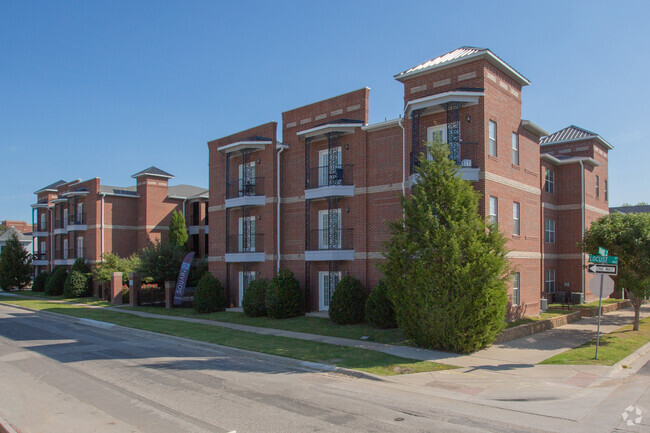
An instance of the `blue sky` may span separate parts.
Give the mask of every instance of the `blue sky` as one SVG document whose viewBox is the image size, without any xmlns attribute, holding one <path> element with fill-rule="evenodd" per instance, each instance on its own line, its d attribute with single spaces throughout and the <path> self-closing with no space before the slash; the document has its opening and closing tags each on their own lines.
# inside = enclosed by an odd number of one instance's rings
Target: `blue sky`
<svg viewBox="0 0 650 433">
<path fill-rule="evenodd" d="M 398 117 L 402 106 L 402 87 L 392 75 L 463 45 L 487 47 L 532 81 L 523 92 L 523 116 L 553 132 L 571 124 L 597 132 L 616 147 L 610 154 L 611 205 L 650 200 L 649 90 L 647 85 L 650 2 L 546 1 L 542 2 L 428 1 L 391 2 L 385 1 L 275 2 L 125 1 L 0 1 L 0 219 L 31 219 L 30 204 L 36 202 L 34 191 L 54 181 L 101 177 L 103 184 L 126 186 L 133 184 L 130 175 L 154 164 L 176 176 L 173 182 L 208 186 L 208 141 L 267 121 L 280 121 L 283 111 L 365 86 L 371 87 L 370 122 Z"/>
</svg>

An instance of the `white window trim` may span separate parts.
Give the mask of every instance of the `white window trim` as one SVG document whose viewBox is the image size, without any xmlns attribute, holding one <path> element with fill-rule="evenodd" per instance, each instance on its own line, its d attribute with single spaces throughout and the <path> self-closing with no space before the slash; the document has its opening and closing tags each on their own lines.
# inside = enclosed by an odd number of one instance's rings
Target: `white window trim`
<svg viewBox="0 0 650 433">
<path fill-rule="evenodd" d="M 239 271 L 239 285 L 238 283 L 239 291 L 239 307 L 242 307 L 242 303 L 244 294 L 244 289 L 243 285 L 244 281 L 244 273 L 243 271 Z M 250 282 L 256 279 L 256 272 L 254 271 L 247 271 L 247 272 L 251 278 L 249 280 L 249 284 L 251 283 Z"/>
<path fill-rule="evenodd" d="M 329 303 L 330 299 L 326 299 L 325 292 L 325 284 L 326 278 L 329 284 L 329 272 L 325 271 L 320 271 L 319 274 L 319 311 L 329 311 Z M 340 271 L 335 273 L 338 275 L 338 281 L 340 281 L 342 276 Z"/>
<path fill-rule="evenodd" d="M 42 213 L 41 215 L 40 213 L 40 227 L 41 231 L 46 231 L 46 213 Z"/>
<path fill-rule="evenodd" d="M 447 124 L 443 124 L 441 125 L 437 125 L 427 128 L 427 142 L 434 142 L 434 134 L 440 132 L 441 139 L 442 143 L 447 143 Z M 432 157 L 430 153 L 427 148 L 427 159 L 432 161 Z"/>
<path fill-rule="evenodd" d="M 45 241 L 41 241 L 43 242 L 40 242 L 40 248 L 38 252 L 41 254 L 45 254 L 47 253 L 46 248 L 47 243 Z"/>
<path fill-rule="evenodd" d="M 250 225 L 251 229 L 248 234 L 249 238 L 249 248 L 244 251 L 243 244 L 243 225 L 244 217 L 240 217 L 238 223 L 238 252 L 255 252 L 256 250 L 255 240 L 256 228 L 255 222 L 256 220 L 255 216 L 250 216 L 245 218 L 252 223 Z"/>
<path fill-rule="evenodd" d="M 498 197 L 493 196 L 489 196 L 489 217 L 490 222 L 494 224 L 498 224 Z M 495 206 L 493 207 L 493 201 Z"/>
<path fill-rule="evenodd" d="M 521 276 L 519 272 L 515 272 L 513 275 L 513 289 L 512 304 L 513 306 L 517 306 L 519 305 L 521 300 L 520 299 Z"/>
<path fill-rule="evenodd" d="M 318 164 L 319 162 L 318 175 L 318 186 L 329 186 L 328 178 L 329 174 L 328 170 L 329 158 L 329 151 L 330 150 L 327 149 L 319 151 Z M 342 168 L 342 154 L 341 147 L 336 147 L 335 150 L 337 154 L 337 168 Z"/>
<path fill-rule="evenodd" d="M 488 130 L 488 155 L 495 157 L 498 157 L 498 125 L 496 121 L 490 120 L 489 119 Z M 490 134 L 490 127 L 493 123 L 494 125 L 494 132 L 495 134 L 493 138 Z M 491 151 L 492 149 L 491 143 L 492 145 L 492 139 L 494 139 L 494 153 L 493 155 Z"/>
<path fill-rule="evenodd" d="M 521 206 L 520 202 L 513 202 L 513 234 L 516 235 L 520 236 L 521 232 L 521 220 L 520 222 L 521 214 Z M 516 212 L 515 214 L 515 210 L 516 208 Z"/>
<path fill-rule="evenodd" d="M 69 243 L 67 237 L 66 239 L 63 239 L 63 259 L 68 259 L 68 257 Z"/>
<path fill-rule="evenodd" d="M 512 162 L 514 165 L 519 166 L 520 164 L 519 143 L 519 135 L 513 131 L 512 136 L 512 157 L 513 161 Z M 516 163 L 515 160 L 515 155 L 516 157 Z"/>
<path fill-rule="evenodd" d="M 549 294 L 554 293 L 556 292 L 555 281 L 555 269 L 546 269 L 545 272 L 545 276 L 544 289 L 545 293 Z M 552 290 L 548 290 L 549 288 L 549 283 L 552 283 Z"/>
<path fill-rule="evenodd" d="M 67 227 L 68 223 L 69 216 L 69 212 L 67 208 L 66 207 L 63 211 L 63 223 L 62 227 Z"/>
<path fill-rule="evenodd" d="M 545 243 L 555 243 L 555 238 L 556 228 L 555 221 L 554 219 L 550 219 L 546 218 L 544 223 L 545 227 L 545 235 L 544 237 Z M 549 224 L 546 223 L 551 223 Z"/>
<path fill-rule="evenodd" d="M 327 228 L 323 220 L 323 217 L 328 218 L 328 210 L 320 210 L 318 216 L 318 227 L 319 231 L 318 242 L 319 249 L 327 249 L 329 248 L 327 240 L 327 237 L 323 238 L 326 234 L 324 230 Z M 341 216 L 341 209 L 335 209 L 335 211 L 338 215 L 338 221 L 339 225 L 338 230 L 338 240 L 337 238 L 339 249 L 342 245 L 342 232 L 341 227 L 342 223 Z"/>
<path fill-rule="evenodd" d="M 549 193 L 554 194 L 554 170 L 550 169 L 547 168 L 545 174 L 545 179 L 544 190 Z M 549 178 L 549 174 L 550 172 L 550 176 Z"/>
<path fill-rule="evenodd" d="M 238 196 L 240 197 L 244 196 L 243 173 L 243 164 L 239 164 L 238 169 Z M 255 185 L 256 181 L 256 170 L 255 161 L 251 161 L 246 164 L 251 167 L 251 176 L 249 180 L 250 185 Z"/>
<path fill-rule="evenodd" d="M 83 257 L 83 254 L 84 240 L 83 236 L 79 236 L 78 238 L 77 236 L 77 247 L 76 252 L 77 252 L 76 256 L 79 257 Z"/>
</svg>

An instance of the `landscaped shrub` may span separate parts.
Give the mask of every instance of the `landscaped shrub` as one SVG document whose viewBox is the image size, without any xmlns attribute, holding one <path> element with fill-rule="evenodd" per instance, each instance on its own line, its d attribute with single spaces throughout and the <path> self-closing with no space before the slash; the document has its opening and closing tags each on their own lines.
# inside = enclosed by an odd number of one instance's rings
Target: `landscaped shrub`
<svg viewBox="0 0 650 433">
<path fill-rule="evenodd" d="M 32 291 L 35 292 L 43 292 L 45 289 L 45 285 L 47 281 L 49 274 L 44 271 L 37 274 L 33 281 L 32 287 Z"/>
<path fill-rule="evenodd" d="M 68 298 L 71 298 L 87 296 L 88 292 L 88 276 L 78 270 L 72 270 L 67 276 L 64 284 L 63 295 Z"/>
<path fill-rule="evenodd" d="M 367 299 L 365 309 L 365 320 L 375 327 L 380 328 L 396 328 L 397 324 L 392 303 L 388 295 L 389 287 L 385 280 L 381 280 Z"/>
<path fill-rule="evenodd" d="M 83 258 L 77 258 L 74 262 L 71 268 L 70 272 L 78 271 L 84 274 L 86 274 L 90 273 L 90 268 L 86 262 L 87 261 Z"/>
<path fill-rule="evenodd" d="M 351 324 L 362 323 L 364 320 L 366 299 L 367 297 L 365 290 L 359 280 L 351 276 L 344 276 L 336 286 L 331 298 L 329 308 L 329 316 L 332 321 L 338 324 Z"/>
<path fill-rule="evenodd" d="M 63 293 L 64 286 L 68 273 L 65 267 L 55 267 L 53 271 L 48 278 L 46 282 L 45 287 L 44 293 L 49 296 L 57 296 Z"/>
<path fill-rule="evenodd" d="M 269 317 L 277 319 L 295 317 L 303 314 L 303 296 L 299 286 L 299 282 L 295 278 L 293 272 L 286 269 L 282 269 L 276 275 L 267 289 L 265 302 L 267 314 Z"/>
<path fill-rule="evenodd" d="M 258 280 L 254 280 L 250 282 L 243 296 L 242 305 L 244 312 L 248 315 L 252 317 L 264 316 L 267 314 L 265 302 L 267 289 L 271 283 L 265 279 L 260 279 Z"/>
<path fill-rule="evenodd" d="M 201 279 L 198 284 L 194 293 L 193 304 L 195 310 L 199 313 L 208 313 L 218 311 L 224 311 L 224 290 L 220 282 L 208 271 Z"/>
</svg>

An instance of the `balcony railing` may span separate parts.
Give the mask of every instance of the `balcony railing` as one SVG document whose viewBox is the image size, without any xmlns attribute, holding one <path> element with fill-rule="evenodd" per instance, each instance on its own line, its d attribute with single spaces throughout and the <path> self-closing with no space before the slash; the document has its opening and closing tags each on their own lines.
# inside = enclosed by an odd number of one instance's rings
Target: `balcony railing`
<svg viewBox="0 0 650 433">
<path fill-rule="evenodd" d="M 477 149 L 478 143 L 474 142 L 464 142 L 460 144 L 460 168 L 477 168 L 477 162 L 478 158 Z M 409 155 L 410 165 L 410 172 L 411 174 L 415 173 L 415 168 L 419 165 L 419 161 L 418 157 L 412 151 Z M 422 153 L 426 152 L 426 149 L 422 149 Z"/>
<path fill-rule="evenodd" d="M 256 233 L 254 234 L 250 234 L 246 236 L 242 235 L 228 235 L 227 240 L 226 253 L 241 253 L 264 252 L 264 235 L 260 233 Z"/>
<path fill-rule="evenodd" d="M 34 253 L 33 254 L 33 259 L 34 261 L 39 260 L 47 260 L 47 255 L 46 253 L 36 252 Z"/>
<path fill-rule="evenodd" d="M 310 170 L 310 182 L 306 189 L 312 189 L 322 187 L 330 186 L 353 185 L 353 164 L 345 164 L 332 167 L 326 165 L 312 168 Z"/>
<path fill-rule="evenodd" d="M 44 227 L 41 227 L 40 222 L 38 222 L 32 224 L 32 232 L 46 232 L 48 231 L 48 227 L 46 223 Z"/>
<path fill-rule="evenodd" d="M 315 229 L 310 231 L 309 245 L 308 250 L 350 250 L 354 249 L 353 244 L 353 228 L 345 228 L 343 229 Z"/>
<path fill-rule="evenodd" d="M 264 196 L 264 177 L 253 177 L 255 178 L 250 178 L 245 182 L 241 179 L 235 179 L 226 183 L 226 199 L 231 199 L 249 196 Z"/>
<path fill-rule="evenodd" d="M 68 218 L 68 225 L 82 225 L 86 224 L 86 213 L 82 213 L 74 215 L 69 215 Z"/>
<path fill-rule="evenodd" d="M 66 227 L 67 226 L 65 220 L 63 219 L 56 219 L 54 228 L 57 229 L 61 229 Z"/>
</svg>

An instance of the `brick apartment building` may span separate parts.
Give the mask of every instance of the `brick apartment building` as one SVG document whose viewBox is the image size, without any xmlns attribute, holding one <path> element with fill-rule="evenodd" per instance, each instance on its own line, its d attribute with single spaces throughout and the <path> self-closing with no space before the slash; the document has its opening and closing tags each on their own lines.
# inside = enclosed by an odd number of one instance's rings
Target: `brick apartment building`
<svg viewBox="0 0 650 433">
<path fill-rule="evenodd" d="M 576 245 L 589 223 L 608 212 L 607 153 L 613 147 L 597 134 L 572 126 L 552 134 L 532 122 L 521 118 L 521 89 L 531 83 L 522 75 L 487 49 L 463 47 L 396 75 L 395 79 L 404 84 L 404 114 L 400 118 L 368 125 L 369 88 L 364 88 L 282 113 L 282 141 L 277 141 L 277 124 L 272 122 L 209 142 L 210 180 L 209 207 L 211 231 L 209 258 L 211 272 L 225 283 L 229 298 L 238 306 L 246 286 L 254 278 L 271 278 L 279 267 L 291 269 L 303 286 L 307 311 L 327 311 L 332 290 L 342 275 L 352 274 L 371 290 L 382 276 L 376 265 L 382 258 L 382 244 L 390 236 L 385 222 L 401 218 L 400 193 L 408 194 L 416 179 L 415 170 L 419 154 L 424 151 L 423 143 L 438 137 L 449 144 L 451 157 L 459 166 L 459 176 L 472 182 L 480 197 L 480 214 L 497 223 L 506 237 L 514 272 L 509 291 L 511 316 L 538 314 L 542 299 L 555 292 L 573 292 L 584 294 L 589 278 L 581 266 L 585 259 Z"/>
<path fill-rule="evenodd" d="M 155 167 L 151 167 L 132 176 L 136 181 L 136 185 L 127 187 L 102 185 L 99 178 L 82 181 L 78 180 L 67 182 L 61 180 L 36 191 L 37 203 L 32 205 L 34 252 L 33 262 L 37 272 L 51 269 L 55 266 L 71 266 L 76 258 L 84 258 L 91 264 L 101 261 L 103 252 L 111 252 L 126 257 L 145 247 L 150 243 L 166 239 L 172 212 L 177 209 L 184 214 L 188 225 L 190 247 L 200 258 L 206 255 L 208 241 L 207 206 L 208 191 L 204 188 L 188 185 L 169 186 L 167 182 L 175 176 Z"/>
<path fill-rule="evenodd" d="M 32 230 L 32 225 L 31 225 L 24 221 L 12 220 L 3 220 L 5 221 L 0 221 L 0 225 L 3 225 L 8 228 L 13 227 L 19 232 L 23 234 L 30 234 Z"/>
</svg>

